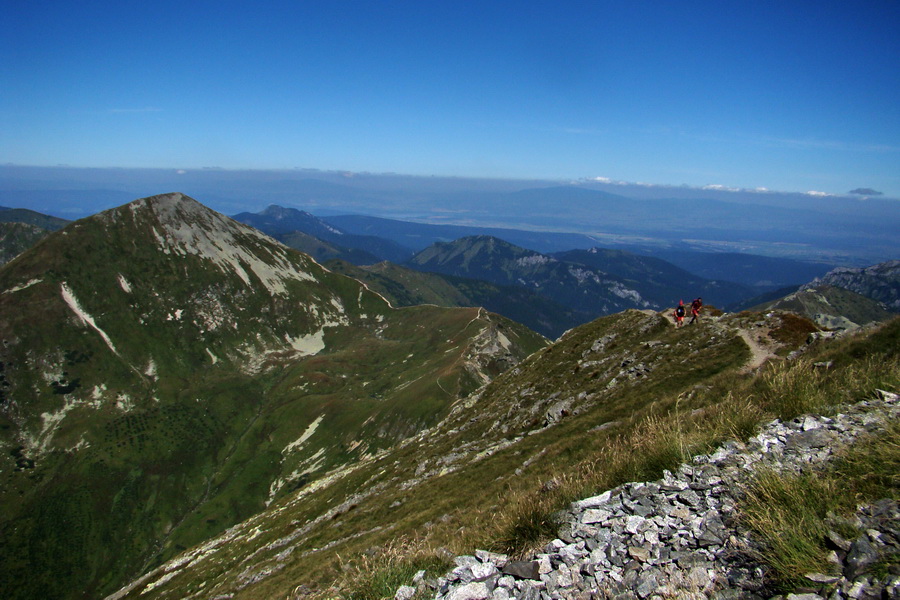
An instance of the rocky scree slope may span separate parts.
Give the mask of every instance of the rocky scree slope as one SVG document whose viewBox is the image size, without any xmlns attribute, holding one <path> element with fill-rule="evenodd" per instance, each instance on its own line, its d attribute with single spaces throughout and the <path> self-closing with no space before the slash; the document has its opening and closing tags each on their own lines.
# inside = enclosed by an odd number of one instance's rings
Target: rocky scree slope
<svg viewBox="0 0 900 600">
<path fill-rule="evenodd" d="M 767 549 L 737 520 L 737 508 L 749 480 L 760 471 L 816 472 L 845 446 L 866 435 L 878 432 L 900 419 L 900 395 L 881 391 L 880 398 L 861 402 L 832 417 L 809 415 L 786 422 L 776 420 L 765 426 L 745 443 L 729 442 L 710 454 L 698 456 L 657 481 L 629 483 L 575 503 L 557 517 L 560 523 L 559 536 L 529 560 L 512 560 L 507 556 L 483 551 L 455 558 L 456 569 L 435 580 L 425 580 L 423 571 L 414 578 L 414 586 L 404 586 L 397 591 L 396 600 L 407 600 L 417 593 L 440 600 L 577 599 L 602 598 L 638 600 L 676 597 L 697 600 L 772 597 L 766 566 L 758 560 Z M 873 505 L 861 506 L 855 519 L 856 537 L 848 540 L 831 531 L 835 574 L 809 573 L 805 595 L 788 597 L 809 600 L 898 597 L 900 588 L 900 505 L 888 498 Z M 894 564 L 885 575 L 877 565 Z"/>
<path fill-rule="evenodd" d="M 510 321 L 478 309 L 395 308 L 355 280 L 328 271 L 308 257 L 179 193 L 145 198 L 77 222 L 49 236 L 0 269 L 0 534 L 0 587 L 9 598 L 101 597 L 140 573 L 248 518 L 279 498 L 311 484 L 329 472 L 365 460 L 438 421 L 454 402 L 546 343 L 543 338 Z"/>
</svg>

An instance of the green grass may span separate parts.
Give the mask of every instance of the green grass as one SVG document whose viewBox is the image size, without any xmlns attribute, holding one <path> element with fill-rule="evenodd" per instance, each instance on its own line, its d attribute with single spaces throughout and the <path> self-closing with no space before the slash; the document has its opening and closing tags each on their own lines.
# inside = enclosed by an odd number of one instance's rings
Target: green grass
<svg viewBox="0 0 900 600">
<path fill-rule="evenodd" d="M 4 290 L 33 280 L 41 282 L 0 297 L 0 368 L 2 392 L 0 426 L 0 494 L 0 587 L 9 598 L 104 596 L 146 569 L 264 509 L 272 481 L 289 478 L 283 493 L 304 485 L 302 461 L 323 450 L 311 479 L 369 452 L 386 448 L 442 417 L 451 402 L 477 385 L 460 357 L 476 331 L 476 309 L 416 308 L 393 310 L 354 280 L 324 271 L 298 254 L 290 260 L 317 279 L 289 282 L 290 298 L 270 295 L 256 280 L 248 287 L 236 273 L 225 272 L 194 255 L 162 256 L 146 223 L 131 223 L 136 212 L 120 210 L 118 227 L 97 219 L 82 222 L 62 235 L 52 236 L 0 273 Z M 17 433 L 40 433 L 46 414 L 59 413 L 67 401 L 81 403 L 66 414 L 44 456 L 35 454 L 34 468 L 16 472 Z M 317 312 L 336 311 L 339 304 L 348 324 L 326 328 L 327 350 L 304 361 L 288 351 L 286 340 L 318 331 Z M 59 294 L 63 280 L 116 347 L 115 354 L 93 328 L 79 323 Z M 540 337 L 509 321 L 494 319 L 524 356 L 545 343 Z M 287 456 L 281 451 L 318 417 L 325 415 L 322 426 L 302 449 Z M 257 374 L 243 372 L 251 355 L 279 347 L 287 351 L 271 357 L 267 371 Z M 426 378 L 401 390 L 399 384 L 436 370 L 445 375 L 438 384 Z M 201 317 L 222 318 L 221 326 L 208 328 Z M 117 399 L 127 396 L 130 413 L 116 407 Z M 8 397 L 16 400 L 15 410 L 7 410 Z M 152 358 L 155 376 L 146 373 Z M 118 276 L 129 282 L 127 293 Z"/>
<path fill-rule="evenodd" d="M 343 565 L 343 574 L 336 587 L 342 590 L 341 597 L 347 600 L 378 600 L 392 597 L 400 586 L 409 585 L 418 571 L 425 571 L 426 577 L 436 577 L 450 569 L 454 564 L 448 552 L 435 552 L 426 546 L 421 538 L 403 538 L 393 540 L 383 547 L 360 556 L 354 562 Z"/>
<path fill-rule="evenodd" d="M 771 568 L 777 586 L 786 592 L 804 584 L 803 575 L 816 572 L 827 573 L 835 569 L 827 557 L 830 551 L 825 540 L 830 526 L 828 517 L 832 514 L 850 517 L 858 505 L 873 502 L 882 498 L 900 499 L 900 424 L 893 423 L 881 433 L 862 439 L 847 449 L 837 461 L 822 472 L 799 474 L 759 473 L 748 489 L 746 497 L 740 506 L 742 521 L 754 531 L 765 547 L 758 557 Z M 846 524 L 840 534 L 854 540 L 861 532 Z M 886 559 L 900 563 L 900 555 Z"/>
<path fill-rule="evenodd" d="M 769 365 L 757 376 L 739 372 L 749 353 L 739 338 L 722 334 L 710 322 L 676 331 L 650 316 L 633 311 L 593 322 L 494 381 L 489 390 L 417 443 L 397 447 L 322 491 L 292 504 L 287 496 L 272 507 L 280 510 L 251 544 L 233 544 L 222 550 L 221 560 L 171 583 L 183 592 L 197 591 L 201 582 L 227 580 L 233 568 L 259 549 L 332 509 L 354 494 L 371 493 L 309 531 L 282 571 L 238 593 L 235 600 L 287 597 L 300 582 L 318 588 L 321 596 L 371 599 L 390 595 L 427 564 L 441 564 L 446 549 L 455 554 L 470 554 L 478 547 L 525 555 L 556 535 L 554 514 L 571 502 L 629 481 L 653 479 L 697 453 L 707 452 L 725 440 L 749 438 L 759 424 L 777 416 L 785 418 L 808 411 L 831 411 L 843 403 L 870 397 L 874 390 L 900 388 L 897 345 L 900 320 L 872 336 L 833 342 L 811 350 L 803 359 Z M 542 411 L 523 417 L 529 406 L 558 393 L 560 399 L 585 392 L 595 398 L 592 404 L 546 429 L 540 429 Z M 463 469 L 425 478 L 408 488 L 402 486 L 418 477 L 417 471 L 439 470 L 440 460 L 464 449 L 515 439 L 525 432 L 532 432 L 480 462 L 468 458 Z M 628 365 L 653 364 L 653 371 L 639 378 L 618 377 L 617 385 L 608 387 L 627 357 Z M 615 336 L 602 352 L 591 352 L 592 345 L 601 338 Z M 813 362 L 833 360 L 832 369 L 813 369 Z M 577 361 L 598 363 L 575 370 Z M 333 584 L 344 591 L 328 590 Z"/>
<path fill-rule="evenodd" d="M 770 364 L 757 376 L 742 377 L 730 372 L 713 377 L 701 389 L 660 399 L 648 411 L 635 413 L 624 434 L 597 445 L 594 456 L 575 466 L 563 484 L 549 495 L 539 489 L 525 490 L 507 503 L 510 508 L 501 512 L 496 528 L 486 536 L 496 549 L 516 554 L 526 554 L 555 536 L 552 515 L 574 500 L 631 481 L 652 480 L 696 454 L 709 451 L 727 439 L 747 439 L 761 423 L 774 417 L 789 419 L 808 412 L 832 412 L 842 405 L 869 397 L 878 389 L 900 390 L 900 368 L 892 331 L 900 328 L 899 319 L 870 341 L 852 340 L 830 349 L 823 357 L 856 356 L 831 370 L 814 368 L 813 363 L 823 358 L 815 354 L 807 358 Z"/>
<path fill-rule="evenodd" d="M 676 331 L 670 328 L 646 328 L 638 314 L 630 313 L 606 319 L 576 331 L 554 347 L 531 358 L 518 375 L 511 373 L 498 379 L 477 405 L 485 415 L 494 415 L 491 403 L 497 401 L 497 415 L 469 424 L 469 435 L 490 435 L 490 424 L 500 419 L 521 389 L 533 389 L 533 399 L 568 389 L 602 392 L 608 380 L 591 368 L 573 371 L 573 364 L 599 337 L 617 334 L 602 356 L 621 351 L 633 357 L 633 363 L 652 362 L 657 366 L 649 378 L 633 383 L 624 383 L 592 410 L 517 442 L 514 448 L 468 468 L 464 474 L 453 474 L 421 484 L 399 510 L 405 517 L 395 523 L 397 531 L 417 530 L 426 534 L 425 544 L 435 556 L 443 546 L 460 555 L 484 548 L 524 557 L 557 535 L 556 513 L 572 502 L 630 481 L 654 480 L 696 454 L 708 452 L 727 439 L 748 439 L 761 423 L 778 416 L 786 419 L 806 411 L 833 410 L 839 404 L 868 397 L 878 388 L 897 389 L 900 379 L 891 335 L 832 343 L 797 361 L 771 363 L 760 375 L 742 374 L 737 369 L 748 356 L 744 346 L 719 337 L 711 327 Z M 363 506 L 353 519 L 359 525 L 388 518 L 387 513 L 367 513 Z M 446 445 L 428 449 L 436 454 L 453 452 L 459 439 L 447 439 Z M 813 361 L 834 360 L 835 368 L 824 371 L 812 368 Z M 542 457 L 518 474 L 512 474 L 529 455 Z M 595 432 L 594 426 L 616 420 L 617 426 Z M 662 342 L 648 348 L 642 339 Z M 391 459 L 404 463 L 402 452 Z M 387 531 L 383 537 L 385 545 L 392 536 Z M 384 593 L 390 595 L 403 580 Z"/>
</svg>

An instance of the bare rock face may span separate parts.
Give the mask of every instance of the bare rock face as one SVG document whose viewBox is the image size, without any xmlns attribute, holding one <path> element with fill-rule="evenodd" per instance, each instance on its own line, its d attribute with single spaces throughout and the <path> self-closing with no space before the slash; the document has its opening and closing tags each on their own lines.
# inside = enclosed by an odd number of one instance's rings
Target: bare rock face
<svg viewBox="0 0 900 600">
<path fill-rule="evenodd" d="M 849 290 L 883 303 L 887 308 L 895 312 L 900 312 L 900 260 L 893 260 L 863 268 L 836 268 L 803 288 L 811 288 L 822 285 L 829 285 Z"/>
</svg>

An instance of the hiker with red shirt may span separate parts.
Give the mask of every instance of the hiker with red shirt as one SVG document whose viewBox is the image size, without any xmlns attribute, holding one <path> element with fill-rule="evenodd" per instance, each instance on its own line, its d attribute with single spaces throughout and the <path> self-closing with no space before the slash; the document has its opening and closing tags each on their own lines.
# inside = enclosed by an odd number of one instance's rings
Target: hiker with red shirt
<svg viewBox="0 0 900 600">
<path fill-rule="evenodd" d="M 691 307 L 692 320 L 688 324 L 692 324 L 698 319 L 699 313 L 703 305 L 702 298 L 698 297 L 692 302 Z"/>
<path fill-rule="evenodd" d="M 676 328 L 682 327 L 685 315 L 685 309 L 683 301 L 684 300 L 680 300 L 678 306 L 675 310 L 673 315 L 675 320 Z"/>
</svg>

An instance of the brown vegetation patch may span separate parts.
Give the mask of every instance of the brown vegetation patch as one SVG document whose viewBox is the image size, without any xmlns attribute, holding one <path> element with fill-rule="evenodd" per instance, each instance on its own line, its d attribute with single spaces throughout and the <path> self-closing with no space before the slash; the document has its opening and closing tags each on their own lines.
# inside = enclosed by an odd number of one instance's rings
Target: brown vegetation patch
<svg viewBox="0 0 900 600">
<path fill-rule="evenodd" d="M 769 336 L 774 340 L 785 346 L 794 347 L 798 347 L 805 343 L 811 333 L 821 330 L 814 322 L 810 320 L 792 313 L 784 313 L 780 315 L 780 324 L 770 330 Z"/>
</svg>

